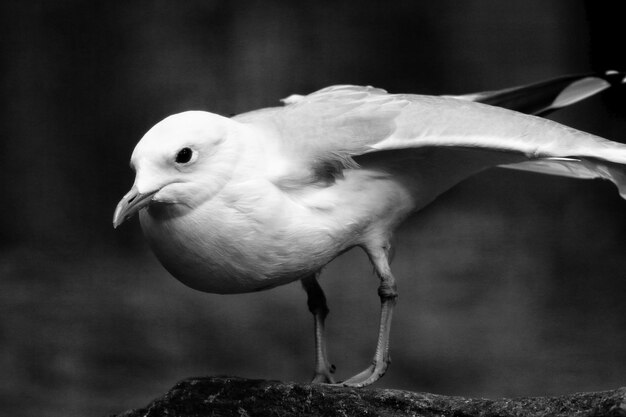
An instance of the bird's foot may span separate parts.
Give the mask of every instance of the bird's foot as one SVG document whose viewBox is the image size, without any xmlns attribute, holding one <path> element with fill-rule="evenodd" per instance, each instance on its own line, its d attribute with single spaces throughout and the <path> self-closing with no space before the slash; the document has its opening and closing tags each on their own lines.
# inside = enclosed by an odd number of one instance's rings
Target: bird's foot
<svg viewBox="0 0 626 417">
<path fill-rule="evenodd" d="M 385 374 L 389 361 L 382 360 L 375 362 L 363 371 L 356 375 L 342 382 L 334 385 L 341 386 L 353 387 L 357 388 L 364 387 L 372 384 L 382 377 Z"/>
<path fill-rule="evenodd" d="M 312 383 L 335 384 L 335 379 L 333 375 L 336 369 L 335 365 L 328 364 L 321 369 L 316 370 L 315 374 L 311 382 Z"/>
</svg>

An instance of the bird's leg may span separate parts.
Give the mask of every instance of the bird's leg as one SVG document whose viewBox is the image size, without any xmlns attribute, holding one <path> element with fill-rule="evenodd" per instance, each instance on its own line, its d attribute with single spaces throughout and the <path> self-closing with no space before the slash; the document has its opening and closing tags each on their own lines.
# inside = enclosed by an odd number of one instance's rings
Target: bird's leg
<svg viewBox="0 0 626 417">
<path fill-rule="evenodd" d="M 375 382 L 385 374 L 388 365 L 391 361 L 389 353 L 389 345 L 390 329 L 394 307 L 397 300 L 397 293 L 395 279 L 392 274 L 389 265 L 388 247 L 365 248 L 381 281 L 378 291 L 381 302 L 381 309 L 378 340 L 376 349 L 372 364 L 367 369 L 343 382 L 341 385 L 357 387 L 361 387 L 369 385 Z"/>
<path fill-rule="evenodd" d="M 327 358 L 325 332 L 325 319 L 329 311 L 324 293 L 317 280 L 319 273 L 307 277 L 301 280 L 303 286 L 307 294 L 307 300 L 308 308 L 314 316 L 315 334 L 315 374 L 312 380 L 313 383 L 334 383 L 333 373 L 335 372 L 335 366 L 330 364 Z"/>
</svg>

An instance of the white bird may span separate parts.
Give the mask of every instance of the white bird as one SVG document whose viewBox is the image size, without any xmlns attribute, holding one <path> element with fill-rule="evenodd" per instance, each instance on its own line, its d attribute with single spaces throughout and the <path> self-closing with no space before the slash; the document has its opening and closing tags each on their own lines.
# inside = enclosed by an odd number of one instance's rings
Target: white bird
<svg viewBox="0 0 626 417">
<path fill-rule="evenodd" d="M 560 79 L 515 89 L 455 97 L 390 94 L 378 88 L 345 85 L 329 87 L 305 96 L 290 96 L 283 107 L 263 109 L 228 118 L 202 111 L 189 111 L 168 117 L 151 128 L 135 147 L 130 164 L 137 171 L 134 185 L 117 206 L 113 221 L 115 228 L 138 211 L 143 232 L 160 262 L 175 277 L 196 290 L 220 294 L 258 291 L 300 280 L 308 296 L 309 309 L 314 314 L 316 357 L 314 382 L 334 383 L 334 368 L 327 359 L 323 324 L 328 311 L 324 295 L 317 279 L 321 269 L 338 255 L 355 246 L 365 249 L 380 280 L 381 309 L 378 341 L 372 365 L 341 384 L 351 386 L 369 386 L 385 373 L 389 360 L 389 330 L 397 297 L 396 284 L 389 265 L 390 239 L 395 229 L 411 214 L 418 211 L 456 183 L 487 168 L 498 166 L 580 178 L 604 178 L 616 184 L 622 197 L 626 198 L 626 146 L 538 117 L 476 102 L 480 100 L 515 108 L 536 100 L 529 112 L 543 112 L 569 104 L 608 87 L 607 76 Z"/>
</svg>

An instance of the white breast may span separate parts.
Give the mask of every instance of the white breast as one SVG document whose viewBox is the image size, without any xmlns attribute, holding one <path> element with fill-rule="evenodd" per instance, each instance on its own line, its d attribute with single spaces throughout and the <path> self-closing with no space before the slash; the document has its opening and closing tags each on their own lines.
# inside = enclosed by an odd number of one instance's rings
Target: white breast
<svg viewBox="0 0 626 417">
<path fill-rule="evenodd" d="M 338 242 L 329 230 L 313 217 L 305 215 L 306 209 L 283 197 L 272 196 L 271 189 L 264 193 L 247 193 L 237 189 L 237 196 L 246 195 L 245 199 L 229 199 L 229 193 L 224 193 L 192 211 L 170 206 L 153 206 L 141 213 L 140 217 L 143 230 L 155 254 L 166 269 L 183 283 L 198 290 L 215 293 L 238 293 L 255 291 L 284 284 L 314 272 L 331 260 L 341 249 L 342 242 Z"/>
<path fill-rule="evenodd" d="M 152 206 L 140 215 L 143 230 L 153 250 L 165 268 L 180 281 L 193 288 L 211 293 L 238 293 L 256 291 L 284 284 L 317 271 L 349 247 L 362 244 L 368 235 L 391 231 L 389 223 L 395 223 L 408 214 L 408 193 L 391 178 L 364 170 L 345 171 L 345 177 L 327 188 L 313 188 L 301 194 L 286 193 L 267 182 L 252 180 L 228 185 L 214 198 L 193 209 L 162 205 Z"/>
</svg>

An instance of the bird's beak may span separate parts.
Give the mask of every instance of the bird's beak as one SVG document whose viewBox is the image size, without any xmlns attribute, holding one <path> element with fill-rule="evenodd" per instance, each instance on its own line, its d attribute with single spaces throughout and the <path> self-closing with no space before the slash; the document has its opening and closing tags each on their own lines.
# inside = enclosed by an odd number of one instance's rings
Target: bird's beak
<svg viewBox="0 0 626 417">
<path fill-rule="evenodd" d="M 146 193 L 141 193 L 138 191 L 136 186 L 133 186 L 129 192 L 123 197 L 116 207 L 113 218 L 113 227 L 117 228 L 125 221 L 137 213 L 143 208 L 149 205 L 154 195 L 158 190 Z"/>
</svg>

